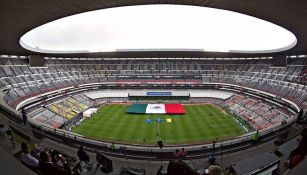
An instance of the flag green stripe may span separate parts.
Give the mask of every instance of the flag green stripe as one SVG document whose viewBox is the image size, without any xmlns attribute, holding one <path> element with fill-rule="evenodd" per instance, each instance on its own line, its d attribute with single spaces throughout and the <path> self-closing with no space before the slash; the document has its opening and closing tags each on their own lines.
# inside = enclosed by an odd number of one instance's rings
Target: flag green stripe
<svg viewBox="0 0 307 175">
<path fill-rule="evenodd" d="M 134 104 L 130 105 L 127 111 L 127 113 L 141 114 L 145 114 L 146 112 L 147 104 Z"/>
</svg>

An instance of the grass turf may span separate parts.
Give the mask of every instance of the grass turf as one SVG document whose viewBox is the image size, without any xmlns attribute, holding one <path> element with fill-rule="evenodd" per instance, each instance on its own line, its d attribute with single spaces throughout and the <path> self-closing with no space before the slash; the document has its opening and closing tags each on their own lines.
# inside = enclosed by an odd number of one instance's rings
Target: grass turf
<svg viewBox="0 0 307 175">
<path fill-rule="evenodd" d="M 90 118 L 85 120 L 79 125 L 73 128 L 73 132 L 80 134 L 92 139 L 109 141 L 133 144 L 131 143 L 142 144 L 155 144 L 160 137 L 164 144 L 202 143 L 214 140 L 217 138 L 221 138 L 225 139 L 235 137 L 244 133 L 243 129 L 235 122 L 232 115 L 224 112 L 212 105 L 185 105 L 186 115 L 157 115 L 147 114 L 141 115 L 127 114 L 128 105 L 116 104 L 109 104 L 102 108 Z M 157 117 L 162 118 L 163 122 L 159 124 L 154 121 Z M 152 124 L 146 124 L 147 117 L 152 119 Z M 167 124 L 166 120 L 167 118 L 171 118 L 172 122 Z"/>
</svg>

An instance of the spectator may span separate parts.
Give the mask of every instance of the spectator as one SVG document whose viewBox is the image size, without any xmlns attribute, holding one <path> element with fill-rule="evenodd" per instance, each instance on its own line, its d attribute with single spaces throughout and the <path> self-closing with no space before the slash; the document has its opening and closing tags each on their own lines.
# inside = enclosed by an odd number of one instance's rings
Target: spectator
<svg viewBox="0 0 307 175">
<path fill-rule="evenodd" d="M 163 146 L 162 140 L 158 141 L 157 143 L 160 148 L 161 149 L 162 149 L 164 145 Z"/>
<path fill-rule="evenodd" d="M 181 153 L 179 149 L 176 149 L 174 155 L 176 157 L 180 157 L 181 155 Z"/>
<path fill-rule="evenodd" d="M 210 165 L 208 169 L 209 175 L 221 175 L 222 171 L 220 166 L 216 165 Z"/>
<path fill-rule="evenodd" d="M 48 151 L 44 151 L 40 153 L 41 164 L 40 162 L 39 168 L 43 175 L 70 175 L 71 173 L 69 169 L 68 168 L 67 163 L 64 159 L 63 161 L 63 165 L 64 164 L 66 168 L 64 168 L 58 165 L 53 163 L 52 160 L 52 159 Z"/>
<path fill-rule="evenodd" d="M 112 141 L 111 148 L 113 150 L 117 149 L 116 148 L 114 143 Z"/>
<path fill-rule="evenodd" d="M 184 162 L 182 161 L 170 161 L 167 169 L 167 175 L 197 175 L 199 174 L 195 171 L 189 166 Z"/>
<path fill-rule="evenodd" d="M 216 158 L 214 154 L 213 154 L 209 156 L 208 159 L 209 165 L 214 165 L 215 163 Z"/>
<path fill-rule="evenodd" d="M 285 121 L 284 119 L 281 123 L 282 126 L 285 126 L 287 123 L 286 119 Z"/>
<path fill-rule="evenodd" d="M 57 154 L 57 156 L 56 154 L 53 162 L 61 167 L 65 169 L 66 169 L 66 167 L 69 171 L 70 169 L 71 168 L 67 167 L 66 158 L 66 157 L 60 154 Z"/>
<path fill-rule="evenodd" d="M 34 150 L 31 151 L 31 155 L 37 159 L 39 159 L 40 149 L 39 151 L 39 146 L 35 143 L 34 145 L 33 143 Z"/>
<path fill-rule="evenodd" d="M 49 150 L 48 147 L 47 147 L 43 144 L 42 144 L 38 147 L 38 151 L 41 152 L 48 151 Z"/>
<path fill-rule="evenodd" d="M 23 142 L 21 144 L 21 152 L 22 150 L 21 158 L 21 162 L 27 166 L 31 169 L 35 169 L 39 166 L 39 162 L 36 158 L 31 155 L 30 154 L 30 149 L 29 144 L 27 144 Z"/>
<path fill-rule="evenodd" d="M 187 155 L 187 151 L 183 148 L 182 147 L 180 154 L 181 152 L 181 156 L 184 157 Z"/>
<path fill-rule="evenodd" d="M 255 144 L 259 141 L 260 134 L 258 129 L 253 137 L 253 141 L 252 139 L 254 145 Z"/>
<path fill-rule="evenodd" d="M 78 152 L 77 151 L 77 155 L 79 159 L 79 160 L 87 163 L 89 162 L 89 158 L 88 154 L 84 151 L 83 146 L 80 146 Z"/>
<path fill-rule="evenodd" d="M 292 168 L 294 167 L 302 161 L 307 155 L 307 128 L 304 128 L 301 134 L 301 139 L 299 144 L 297 148 L 292 151 L 289 156 L 288 163 L 290 168 Z"/>
<path fill-rule="evenodd" d="M 21 110 L 21 114 L 24 125 L 28 124 L 27 123 L 27 118 L 26 113 L 23 107 Z"/>
</svg>

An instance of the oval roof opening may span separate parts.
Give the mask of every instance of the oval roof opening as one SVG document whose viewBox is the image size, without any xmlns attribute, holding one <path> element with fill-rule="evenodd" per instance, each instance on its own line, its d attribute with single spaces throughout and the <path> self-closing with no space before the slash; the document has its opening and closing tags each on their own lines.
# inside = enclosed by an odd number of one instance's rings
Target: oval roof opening
<svg viewBox="0 0 307 175">
<path fill-rule="evenodd" d="M 293 33 L 275 24 L 253 17 L 235 12 L 211 8 L 194 6 L 178 5 L 141 5 L 137 6 L 118 7 L 87 12 L 70 16 L 56 20 L 38 27 L 28 32 L 21 37 L 20 44 L 25 48 L 32 51 L 44 53 L 77 53 L 100 52 L 129 51 L 201 51 L 220 52 L 243 53 L 269 53 L 282 51 L 290 49 L 296 45 L 297 40 Z"/>
</svg>

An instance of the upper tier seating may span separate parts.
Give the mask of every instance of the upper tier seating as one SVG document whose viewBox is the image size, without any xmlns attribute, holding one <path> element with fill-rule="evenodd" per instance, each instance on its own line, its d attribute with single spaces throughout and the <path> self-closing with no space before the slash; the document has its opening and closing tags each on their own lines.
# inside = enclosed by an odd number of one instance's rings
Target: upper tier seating
<svg viewBox="0 0 307 175">
<path fill-rule="evenodd" d="M 1 58 L 0 67 L 0 87 L 5 94 L 4 101 L 15 109 L 20 102 L 28 98 L 44 93 L 67 87 L 90 83 L 109 82 L 122 84 L 134 82 L 141 83 L 224 83 L 244 86 L 268 92 L 292 101 L 302 108 L 307 108 L 307 87 L 306 74 L 307 60 L 303 58 L 288 59 L 289 67 L 281 68 L 275 68 L 271 66 L 270 60 L 167 60 L 84 60 L 46 59 L 46 68 L 30 68 L 25 59 L 15 58 Z"/>
</svg>

